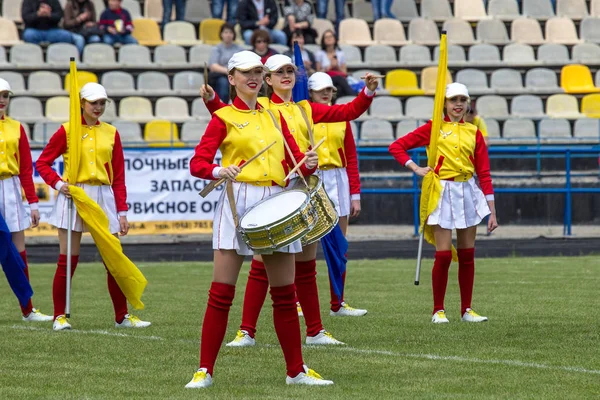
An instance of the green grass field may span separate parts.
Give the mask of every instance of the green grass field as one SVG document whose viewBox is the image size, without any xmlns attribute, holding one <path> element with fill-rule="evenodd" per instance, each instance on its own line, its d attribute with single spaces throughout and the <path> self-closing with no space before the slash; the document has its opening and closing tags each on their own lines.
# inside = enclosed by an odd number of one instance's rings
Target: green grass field
<svg viewBox="0 0 600 400">
<path fill-rule="evenodd" d="M 421 287 L 414 287 L 414 260 L 350 261 L 346 297 L 353 305 L 370 310 L 363 318 L 329 318 L 326 266 L 319 262 L 319 286 L 325 327 L 348 345 L 334 348 L 304 348 L 305 363 L 336 383 L 333 387 L 289 387 L 285 385 L 285 366 L 273 329 L 270 299 L 259 322 L 256 348 L 222 349 L 216 368 L 213 387 L 199 391 L 183 389 L 198 365 L 198 339 L 213 267 L 206 263 L 143 263 L 139 265 L 149 282 L 144 298 L 146 309 L 136 314 L 154 323 L 151 328 L 140 330 L 116 330 L 102 264 L 80 264 L 73 283 L 72 319 L 73 331 L 53 332 L 50 323 L 22 323 L 16 301 L 4 279 L 0 280 L 0 399 L 190 399 L 194 398 L 243 399 L 384 399 L 413 398 L 570 399 L 599 398 L 600 392 L 599 321 L 597 307 L 600 267 L 597 258 L 511 258 L 478 260 L 473 307 L 491 320 L 484 324 L 461 324 L 455 264 L 452 268 L 446 303 L 450 325 L 431 325 L 430 259 L 425 261 Z M 54 265 L 31 265 L 31 272 L 35 293 L 33 305 L 51 314 L 51 287 Z M 240 322 L 242 298 L 248 270 L 248 262 L 242 271 L 225 341 L 232 339 Z"/>
</svg>

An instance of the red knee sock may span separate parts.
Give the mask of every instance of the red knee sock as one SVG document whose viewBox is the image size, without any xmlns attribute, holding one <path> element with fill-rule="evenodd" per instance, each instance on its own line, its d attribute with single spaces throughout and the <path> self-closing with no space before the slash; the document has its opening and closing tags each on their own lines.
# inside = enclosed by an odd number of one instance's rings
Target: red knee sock
<svg viewBox="0 0 600 400">
<path fill-rule="evenodd" d="M 301 344 L 301 338 L 299 320 L 294 299 L 296 290 L 294 284 L 281 287 L 271 287 L 270 291 L 273 302 L 273 316 L 275 329 L 285 358 L 287 372 L 287 376 L 294 377 L 303 371 L 303 363 Z"/>
<path fill-rule="evenodd" d="M 458 269 L 458 277 L 461 299 L 461 316 L 465 313 L 466 309 L 471 307 L 472 295 L 473 291 L 475 267 L 474 256 L 475 248 L 469 248 L 467 249 L 458 249 L 459 268 Z"/>
<path fill-rule="evenodd" d="M 245 292 L 241 325 L 240 330 L 246 330 L 253 339 L 256 332 L 256 327 L 259 316 L 266 297 L 269 285 L 267 273 L 263 262 L 253 259 L 252 261 L 247 284 Z"/>
<path fill-rule="evenodd" d="M 304 261 L 306 262 L 295 261 L 295 283 L 298 299 L 301 305 L 307 327 L 307 336 L 316 336 L 323 328 L 320 313 L 320 309 L 316 277 L 316 260 Z"/>
<path fill-rule="evenodd" d="M 24 308 L 21 304 L 20 306 L 22 311 L 23 316 L 27 316 L 31 313 L 33 308 L 31 298 L 25 307 Z M 22 251 L 24 252 L 20 252 L 20 255 L 23 260 L 24 264 L 25 262 L 25 267 L 24 272 L 29 282 L 29 275 L 27 259 L 26 251 Z"/>
<path fill-rule="evenodd" d="M 212 282 L 209 292 L 208 302 L 202 327 L 200 351 L 200 368 L 206 368 L 208 373 L 213 374 L 213 369 L 226 332 L 229 312 L 231 306 L 235 295 L 235 286 L 217 282 Z"/>
<path fill-rule="evenodd" d="M 53 283 L 53 289 L 52 291 L 54 307 L 54 317 L 65 314 L 66 300 L 66 296 L 67 256 L 60 253 L 59 257 Z M 78 255 L 71 256 L 71 279 L 77 266 L 79 257 Z"/>
<path fill-rule="evenodd" d="M 104 264 L 107 271 L 107 283 L 110 296 L 112 301 L 115 314 L 115 322 L 120 323 L 124 320 L 125 316 L 128 312 L 127 304 L 127 300 L 125 296 L 114 278 L 110 273 L 106 267 L 106 264 Z"/>
<path fill-rule="evenodd" d="M 432 271 L 432 283 L 434 306 L 433 313 L 444 309 L 444 300 L 447 286 L 448 276 L 448 272 L 452 259 L 452 251 L 436 251 L 434 265 Z"/>
<path fill-rule="evenodd" d="M 337 312 L 341 308 L 341 304 L 344 300 L 343 295 L 344 297 L 344 293 L 342 289 L 341 298 L 342 299 L 338 298 L 338 297 L 334 290 L 332 283 L 331 277 L 329 274 L 330 292 L 331 300 L 330 302 L 332 311 Z M 346 270 L 342 275 L 342 281 L 345 288 L 346 272 Z"/>
</svg>

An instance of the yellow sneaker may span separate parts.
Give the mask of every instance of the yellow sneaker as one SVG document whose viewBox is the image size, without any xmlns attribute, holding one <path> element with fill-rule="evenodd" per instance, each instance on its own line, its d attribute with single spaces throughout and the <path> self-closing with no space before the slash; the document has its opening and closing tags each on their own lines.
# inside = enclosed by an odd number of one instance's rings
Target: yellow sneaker
<svg viewBox="0 0 600 400">
<path fill-rule="evenodd" d="M 467 308 L 461 319 L 464 322 L 483 322 L 488 321 L 488 317 L 478 315 L 477 313 L 470 308 Z"/>
<path fill-rule="evenodd" d="M 304 372 L 302 372 L 295 377 L 286 376 L 286 384 L 291 385 L 332 385 L 335 383 L 332 381 L 323 379 L 318 373 L 304 365 Z"/>
<path fill-rule="evenodd" d="M 200 368 L 194 375 L 192 379 L 189 383 L 185 385 L 185 388 L 204 388 L 208 387 L 212 385 L 212 378 L 205 368 Z"/>
<path fill-rule="evenodd" d="M 449 321 L 447 318 L 444 310 L 440 310 L 433 314 L 432 321 L 434 323 L 440 324 L 441 323 L 449 323 Z"/>
<path fill-rule="evenodd" d="M 256 343 L 255 339 L 250 336 L 247 331 L 243 330 L 238 330 L 238 331 L 235 338 L 230 342 L 226 344 L 226 347 L 245 347 L 254 346 Z"/>
</svg>

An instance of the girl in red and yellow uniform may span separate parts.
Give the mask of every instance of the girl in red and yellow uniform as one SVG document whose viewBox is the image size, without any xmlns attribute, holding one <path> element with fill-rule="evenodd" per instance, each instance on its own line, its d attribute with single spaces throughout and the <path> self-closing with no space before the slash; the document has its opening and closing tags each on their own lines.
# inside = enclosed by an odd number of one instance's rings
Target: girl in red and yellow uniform
<svg viewBox="0 0 600 400">
<path fill-rule="evenodd" d="M 431 213 L 426 221 L 427 225 L 434 226 L 436 250 L 432 276 L 432 283 L 434 304 L 432 322 L 437 323 L 448 323 L 445 313 L 444 300 L 448 277 L 448 272 L 452 259 L 452 230 L 457 229 L 457 248 L 459 264 L 458 277 L 461 299 L 461 309 L 462 321 L 471 322 L 487 321 L 487 317 L 480 316 L 471 309 L 471 304 L 474 279 L 474 250 L 477 226 L 488 214 L 488 232 L 497 228 L 494 195 L 490 171 L 488 154 L 483 135 L 474 125 L 463 121 L 470 100 L 467 87 L 459 83 L 451 83 L 446 89 L 445 115 L 437 142 L 437 166 L 433 172 L 439 176 L 442 190 L 437 208 Z M 396 141 L 388 149 L 398 162 L 410 169 L 420 176 L 424 176 L 431 171 L 431 167 L 420 167 L 409 158 L 407 150 L 429 145 L 431 133 L 431 121 Z M 476 172 L 481 189 L 473 176 Z"/>
<path fill-rule="evenodd" d="M 0 213 L 5 221 L 11 233 L 13 243 L 19 252 L 25 264 L 25 275 L 29 278 L 25 245 L 25 230 L 31 226 L 36 227 L 40 219 L 40 214 L 38 210 L 38 202 L 33 181 L 33 171 L 31 153 L 27 136 L 23 127 L 20 123 L 6 116 L 6 114 L 12 93 L 9 83 L 5 79 L 0 79 Z M 51 321 L 53 317 L 43 314 L 33 307 L 31 299 L 25 307 L 21 306 L 24 321 Z M 26 198 L 30 206 L 31 216 L 27 216 L 22 200 L 21 187 L 24 189 Z"/>
<path fill-rule="evenodd" d="M 71 325 L 65 317 L 66 294 L 66 282 L 68 211 L 69 185 L 75 185 L 82 188 L 90 198 L 100 206 L 108 218 L 110 232 L 116 235 L 126 236 L 129 229 L 127 214 L 124 157 L 119 134 L 115 127 L 99 120 L 105 110 L 107 99 L 105 88 L 96 83 L 87 83 L 80 92 L 82 111 L 82 128 L 80 164 L 76 182 L 66 182 L 51 168 L 55 161 L 62 154 L 66 172 L 69 167 L 67 141 L 69 123 L 64 123 L 51 138 L 36 163 L 36 167 L 40 175 L 48 185 L 59 191 L 56 203 L 49 219 L 50 224 L 57 227 L 60 245 L 60 253 L 53 284 L 54 316 L 54 330 L 70 329 Z M 115 327 L 149 327 L 150 322 L 143 321 L 128 313 L 126 298 L 112 275 L 107 271 L 108 288 L 115 312 Z M 81 237 L 85 227 L 82 220 L 73 206 L 71 278 L 78 264 Z"/>
<path fill-rule="evenodd" d="M 259 201 L 283 190 L 288 185 L 284 178 L 293 166 L 293 160 L 284 150 L 283 139 L 287 142 L 297 163 L 304 156 L 288 129 L 285 119 L 279 113 L 275 113 L 278 124 L 273 120 L 267 111 L 256 100 L 263 81 L 264 69 L 259 56 L 252 52 L 244 51 L 235 54 L 228 62 L 228 80 L 235 91 L 232 105 L 224 107 L 215 112 L 190 162 L 191 175 L 205 179 L 228 178 L 231 182 L 237 215 L 243 215 L 247 209 Z M 211 385 L 214 365 L 226 331 L 228 316 L 235 292 L 235 285 L 245 256 L 254 254 L 243 241 L 236 228 L 230 204 L 224 190 L 218 202 L 213 223 L 214 273 L 203 323 L 200 351 L 200 367 L 186 388 L 203 388 Z M 299 240 L 289 245 L 263 255 L 264 264 L 270 280 L 274 325 L 286 362 L 288 384 L 327 385 L 334 382 L 325 380 L 303 364 L 299 323 L 295 302 L 294 267 L 294 254 L 303 251 Z M 313 174 L 318 162 L 317 153 L 308 150 L 308 159 L 301 169 L 304 175 Z M 242 171 L 239 166 L 273 141 L 277 142 L 266 154 L 255 161 Z M 222 168 L 214 163 L 214 157 L 219 148 L 222 154 Z"/>
</svg>

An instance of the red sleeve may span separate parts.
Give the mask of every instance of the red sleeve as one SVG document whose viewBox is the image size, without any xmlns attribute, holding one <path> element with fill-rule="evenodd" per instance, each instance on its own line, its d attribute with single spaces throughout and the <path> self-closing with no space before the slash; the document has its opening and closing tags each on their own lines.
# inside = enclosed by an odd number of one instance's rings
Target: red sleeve
<svg viewBox="0 0 600 400">
<path fill-rule="evenodd" d="M 45 183 L 54 188 L 57 182 L 61 181 L 61 177 L 52 169 L 52 165 L 56 159 L 67 151 L 67 144 L 66 133 L 63 126 L 61 126 L 50 139 L 50 140 L 43 150 L 36 163 L 35 167 Z"/>
<path fill-rule="evenodd" d="M 196 147 L 194 156 L 190 159 L 190 172 L 192 176 L 203 179 L 215 180 L 213 173 L 214 168 L 220 166 L 214 162 L 214 158 L 219 147 L 227 135 L 227 131 L 225 123 L 216 116 L 213 115 L 200 142 Z"/>
<path fill-rule="evenodd" d="M 304 154 L 300 150 L 293 136 L 290 132 L 286 122 L 284 118 L 281 113 L 279 113 L 280 119 L 280 123 L 284 139 L 287 143 L 295 159 L 296 163 L 298 163 L 304 158 Z M 303 176 L 311 175 L 316 171 L 316 167 L 311 169 L 307 168 L 305 163 L 301 165 L 300 170 Z M 285 151 L 286 161 L 290 167 L 290 168 L 294 168 L 294 163 L 287 151 Z"/>
<path fill-rule="evenodd" d="M 19 151 L 20 169 L 19 178 L 29 204 L 37 203 L 39 200 L 36 194 L 35 187 L 33 181 L 33 170 L 30 146 L 23 126 L 21 124 L 20 129 Z"/>
<path fill-rule="evenodd" d="M 125 171 L 123 150 L 119 133 L 116 130 L 111 164 L 113 172 L 113 176 L 112 187 L 114 194 L 117 210 L 117 212 L 124 212 L 128 211 L 127 200 L 127 193 L 125 181 Z"/>
<path fill-rule="evenodd" d="M 484 138 L 481 132 L 477 129 L 476 138 L 475 157 L 475 162 L 474 164 L 476 173 L 479 179 L 479 182 L 482 190 L 485 195 L 493 195 L 494 193 L 490 171 L 490 166 L 487 146 L 486 146 Z"/>
<path fill-rule="evenodd" d="M 354 120 L 360 117 L 363 113 L 367 111 L 371 104 L 374 97 L 370 97 L 365 94 L 365 90 L 362 90 L 356 98 L 352 102 L 345 104 L 339 104 L 331 106 L 324 104 L 309 102 L 312 109 L 312 118 L 314 123 L 324 122 L 328 123 L 335 122 L 341 122 Z"/>
<path fill-rule="evenodd" d="M 346 169 L 349 181 L 350 190 L 350 194 L 360 194 L 360 179 L 358 167 L 357 152 L 352 130 L 350 123 L 346 121 L 346 131 L 344 141 L 344 150 L 346 158 Z"/>
<path fill-rule="evenodd" d="M 401 165 L 405 166 L 410 159 L 408 154 L 408 150 L 428 145 L 430 140 L 431 132 L 431 120 L 428 123 L 422 126 L 398 139 L 390 145 L 388 150 L 392 155 Z"/>
<path fill-rule="evenodd" d="M 223 103 L 216 92 L 215 93 L 215 98 L 212 100 L 208 101 L 204 100 L 204 102 L 207 108 L 211 115 L 215 112 L 224 107 L 227 106 L 224 102 Z"/>
</svg>

